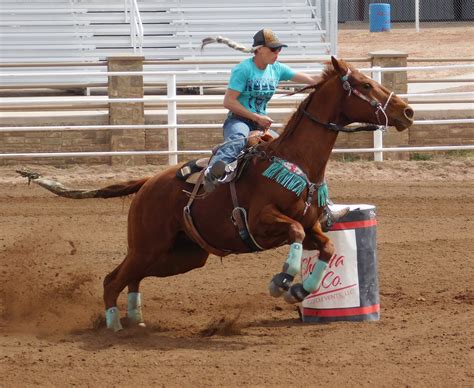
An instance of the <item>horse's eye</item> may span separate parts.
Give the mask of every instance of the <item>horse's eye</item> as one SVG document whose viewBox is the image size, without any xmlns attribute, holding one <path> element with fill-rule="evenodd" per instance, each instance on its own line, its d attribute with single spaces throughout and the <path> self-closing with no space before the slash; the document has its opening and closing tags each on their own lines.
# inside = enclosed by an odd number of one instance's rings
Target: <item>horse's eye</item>
<svg viewBox="0 0 474 388">
<path fill-rule="evenodd" d="M 363 85 L 363 89 L 366 90 L 370 90 L 372 86 L 368 83 L 364 83 Z"/>
</svg>

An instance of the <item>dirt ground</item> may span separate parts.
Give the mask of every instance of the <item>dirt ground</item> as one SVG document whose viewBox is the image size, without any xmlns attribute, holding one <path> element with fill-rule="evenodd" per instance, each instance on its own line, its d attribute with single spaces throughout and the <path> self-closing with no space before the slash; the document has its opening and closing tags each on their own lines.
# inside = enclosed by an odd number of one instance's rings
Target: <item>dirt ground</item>
<svg viewBox="0 0 474 388">
<path fill-rule="evenodd" d="M 287 248 L 220 259 L 212 255 L 205 267 L 177 277 L 164 279 L 150 278 L 143 281 L 144 313 L 148 328 L 130 328 L 113 335 L 104 328 L 101 289 L 102 278 L 121 261 L 125 253 L 126 216 L 131 199 L 89 200 L 78 201 L 56 197 L 33 183 L 30 187 L 9 168 L 3 167 L 0 172 L 0 212 L 2 223 L 0 239 L 0 356 L 1 386 L 152 386 L 363 386 L 468 387 L 474 384 L 474 290 L 473 286 L 474 208 L 474 160 L 464 159 L 409 162 L 331 162 L 328 176 L 332 196 L 336 203 L 368 203 L 377 206 L 379 279 L 381 292 L 381 318 L 379 322 L 312 324 L 301 324 L 295 308 L 269 296 L 266 289 L 269 278 L 281 268 Z M 120 180 L 148 175 L 156 170 L 153 166 L 127 168 L 101 166 L 61 169 L 43 166 L 38 168 L 44 175 L 75 187 L 96 187 Z M 119 305 L 124 314 L 126 296 L 122 294 Z"/>
<path fill-rule="evenodd" d="M 471 64 L 474 59 L 474 22 L 464 23 L 422 23 L 419 33 L 416 31 L 414 23 L 399 24 L 394 22 L 391 31 L 371 33 L 366 24 L 345 24 L 340 26 L 338 37 L 338 57 L 343 58 L 356 58 L 367 57 L 368 53 L 383 50 L 393 50 L 406 53 L 411 58 L 423 58 L 438 59 L 442 58 L 467 59 Z M 473 69 L 442 69 L 444 70 L 418 71 L 408 72 L 408 78 L 437 79 L 464 75 L 468 78 L 472 78 Z M 426 66 L 445 65 L 451 62 L 439 62 L 417 63 L 410 62 L 409 66 Z"/>
<path fill-rule="evenodd" d="M 336 203 L 368 203 L 377 206 L 379 279 L 381 295 L 381 320 L 377 322 L 314 324 L 301 324 L 295 308 L 267 295 L 267 284 L 273 274 L 279 271 L 287 253 L 287 247 L 262 253 L 218 258 L 211 255 L 205 267 L 177 277 L 164 279 L 150 278 L 143 281 L 144 315 L 148 326 L 144 329 L 130 328 L 114 335 L 103 328 L 102 280 L 122 259 L 126 250 L 126 218 L 131 199 L 90 200 L 76 201 L 56 197 L 34 184 L 30 186 L 14 172 L 15 166 L 0 168 L 0 387 L 56 386 L 273 386 L 474 387 L 474 254 L 474 161 L 465 158 L 404 162 L 331 162 L 327 170 L 331 196 Z M 374 34 L 359 30 L 340 30 L 340 57 L 365 56 L 368 51 L 379 49 L 404 49 L 417 56 L 473 56 L 468 37 L 474 33 L 471 25 L 438 30 L 426 29 L 419 33 L 406 29 Z M 71 186 L 94 187 L 148 175 L 156 170 L 155 166 L 131 167 L 90 166 L 59 169 L 48 166 L 35 166 L 42 174 Z M 126 297 L 123 293 L 118 305 L 124 315 Z"/>
<path fill-rule="evenodd" d="M 389 49 L 402 51 L 414 57 L 421 58 L 468 58 L 473 59 L 474 49 L 470 43 L 474 37 L 474 23 L 470 22 L 463 23 L 422 23 L 417 33 L 414 23 L 393 23 L 391 31 L 373 33 L 369 31 L 367 24 L 347 23 L 339 26 L 338 43 L 340 54 L 347 56 L 365 56 L 368 52 Z M 449 53 L 442 50 L 450 48 Z"/>
</svg>

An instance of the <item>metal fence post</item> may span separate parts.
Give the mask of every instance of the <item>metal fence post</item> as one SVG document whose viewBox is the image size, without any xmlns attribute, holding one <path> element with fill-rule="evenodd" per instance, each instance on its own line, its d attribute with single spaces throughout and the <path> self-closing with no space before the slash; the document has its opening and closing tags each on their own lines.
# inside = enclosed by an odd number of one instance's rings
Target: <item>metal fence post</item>
<svg viewBox="0 0 474 388">
<path fill-rule="evenodd" d="M 419 0 L 415 0 L 415 23 L 416 31 L 419 32 L 420 30 L 420 20 L 419 13 L 420 5 Z"/>
<path fill-rule="evenodd" d="M 332 0 L 330 4 L 331 9 L 330 12 L 330 16 L 331 20 L 329 22 L 329 26 L 331 33 L 330 33 L 331 55 L 336 56 L 337 56 L 338 48 L 338 40 L 337 42 L 338 36 L 338 1 L 336 0 Z"/>
<path fill-rule="evenodd" d="M 385 71 L 387 67 L 392 68 L 397 67 L 406 68 L 409 54 L 393 50 L 382 50 L 373 52 L 368 53 L 371 58 L 371 68 L 375 71 L 372 76 L 374 80 L 380 83 L 387 88 L 397 94 L 402 95 L 407 93 L 408 84 L 407 81 L 407 72 L 405 68 L 399 71 Z M 384 134 L 383 141 L 385 147 L 389 147 L 410 146 L 410 136 L 411 130 L 401 132 L 395 131 L 390 131 Z M 409 153 L 399 153 L 395 155 L 391 153 L 384 152 L 383 159 L 409 160 Z M 382 136 L 379 132 L 373 136 Z"/>
<path fill-rule="evenodd" d="M 324 0 L 323 4 L 324 8 L 323 11 L 323 15 L 324 15 L 322 19 L 323 23 L 323 27 L 326 32 L 326 36 L 330 41 L 331 39 L 331 35 L 330 37 L 331 32 L 330 25 L 331 27 L 330 20 L 330 6 L 329 1 L 331 0 Z"/>
<path fill-rule="evenodd" d="M 168 126 L 169 124 L 168 133 L 168 151 L 177 151 L 177 130 L 176 126 L 177 122 L 177 104 L 175 99 L 176 97 L 176 75 L 172 73 L 169 77 L 167 81 L 167 97 L 174 100 L 168 102 Z M 178 158 L 177 154 L 169 154 L 169 164 L 174 165 L 178 163 Z"/>
<path fill-rule="evenodd" d="M 378 130 L 373 132 L 373 142 L 374 148 L 382 148 L 383 146 L 383 138 L 382 131 Z M 372 68 L 372 79 L 379 83 L 380 84 L 382 84 L 382 76 L 381 67 L 377 66 L 373 67 Z M 374 161 L 383 161 L 383 152 L 381 151 L 375 151 L 374 154 Z"/>
</svg>

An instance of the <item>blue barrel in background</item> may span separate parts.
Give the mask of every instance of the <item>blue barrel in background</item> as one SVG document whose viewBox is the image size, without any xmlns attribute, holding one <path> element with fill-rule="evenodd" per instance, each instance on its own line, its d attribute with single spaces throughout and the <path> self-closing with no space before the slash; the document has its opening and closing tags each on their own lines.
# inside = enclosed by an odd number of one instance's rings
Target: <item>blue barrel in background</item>
<svg viewBox="0 0 474 388">
<path fill-rule="evenodd" d="M 369 12 L 370 32 L 377 32 L 390 31 L 391 25 L 391 21 L 390 12 L 391 14 L 390 4 L 384 3 L 373 3 L 369 5 Z"/>
</svg>

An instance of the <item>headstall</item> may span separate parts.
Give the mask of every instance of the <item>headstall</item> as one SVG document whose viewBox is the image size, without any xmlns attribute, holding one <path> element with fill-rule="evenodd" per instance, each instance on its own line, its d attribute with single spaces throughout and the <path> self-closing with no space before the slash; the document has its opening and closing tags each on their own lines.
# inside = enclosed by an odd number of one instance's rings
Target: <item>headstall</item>
<svg viewBox="0 0 474 388">
<path fill-rule="evenodd" d="M 347 73 L 343 76 L 341 78 L 343 89 L 347 92 L 349 97 L 353 93 L 358 97 L 367 102 L 373 107 L 376 108 L 375 114 L 380 125 L 380 120 L 379 115 L 380 111 L 385 117 L 385 121 L 384 130 L 388 127 L 388 117 L 385 111 L 394 93 L 393 90 L 390 94 L 387 100 L 384 105 L 375 99 L 371 99 L 366 96 L 352 86 L 349 81 L 349 77 L 351 73 L 351 69 L 348 69 Z"/>
<path fill-rule="evenodd" d="M 385 111 L 395 92 L 391 92 L 387 100 L 383 106 L 378 100 L 369 98 L 351 85 L 349 81 L 349 77 L 352 71 L 349 68 L 347 72 L 344 76 L 339 77 L 341 78 L 343 89 L 348 92 L 347 96 L 350 96 L 352 93 L 363 100 L 369 103 L 372 107 L 376 108 L 375 113 L 379 125 L 370 124 L 361 127 L 351 128 L 332 123 L 323 123 L 318 120 L 306 110 L 302 108 L 302 112 L 312 121 L 323 126 L 328 129 L 338 132 L 348 132 L 371 131 L 381 130 L 386 131 L 388 124 L 388 117 Z M 385 125 L 381 125 L 379 115 L 381 112 L 385 118 Z"/>
</svg>

